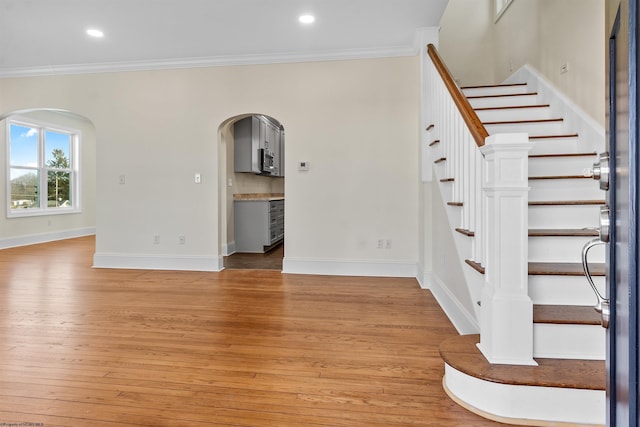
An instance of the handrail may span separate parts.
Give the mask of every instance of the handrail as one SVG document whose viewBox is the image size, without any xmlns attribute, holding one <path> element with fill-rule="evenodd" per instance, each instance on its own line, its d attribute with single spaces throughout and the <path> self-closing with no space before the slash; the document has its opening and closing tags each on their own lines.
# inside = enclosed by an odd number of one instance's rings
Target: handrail
<svg viewBox="0 0 640 427">
<path fill-rule="evenodd" d="M 487 131 L 468 101 L 454 80 L 448 68 L 440 56 L 437 50 L 433 44 L 428 44 L 428 54 L 441 77 L 462 117 L 470 131 L 478 147 L 485 146 L 485 140 L 489 135 Z"/>
</svg>

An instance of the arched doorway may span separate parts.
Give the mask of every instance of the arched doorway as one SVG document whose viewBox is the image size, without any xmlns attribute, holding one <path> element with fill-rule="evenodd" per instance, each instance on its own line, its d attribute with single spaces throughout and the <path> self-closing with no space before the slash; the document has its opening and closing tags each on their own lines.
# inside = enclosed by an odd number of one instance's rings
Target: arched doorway
<svg viewBox="0 0 640 427">
<path fill-rule="evenodd" d="M 265 114 L 247 113 L 227 119 L 219 127 L 219 169 L 220 219 L 221 253 L 224 257 L 224 268 L 243 269 L 273 269 L 282 270 L 282 259 L 284 255 L 284 127 L 278 119 Z"/>
<path fill-rule="evenodd" d="M 0 164 L 1 174 L 7 181 L 0 192 L 4 196 L 7 213 L 0 218 L 0 247 L 4 248 L 96 234 L 96 130 L 92 120 L 71 111 L 53 108 L 30 108 L 0 114 L 0 126 L 7 131 L 1 132 L 0 140 L 9 156 Z"/>
</svg>

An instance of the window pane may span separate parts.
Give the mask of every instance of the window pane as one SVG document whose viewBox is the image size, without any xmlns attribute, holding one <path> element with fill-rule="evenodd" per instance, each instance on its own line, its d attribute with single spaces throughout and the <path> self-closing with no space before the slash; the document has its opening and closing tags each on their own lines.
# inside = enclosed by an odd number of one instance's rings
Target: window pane
<svg viewBox="0 0 640 427">
<path fill-rule="evenodd" d="M 70 168 L 70 157 L 71 135 L 48 130 L 45 130 L 45 164 L 51 168 L 66 169 Z"/>
<path fill-rule="evenodd" d="M 39 208 L 39 175 L 37 171 L 27 169 L 11 168 L 10 174 L 11 184 L 11 209 L 20 209 Z"/>
<path fill-rule="evenodd" d="M 71 207 L 71 191 L 70 193 L 71 185 L 70 178 L 71 176 L 69 172 L 58 172 L 48 171 L 48 201 L 47 205 L 49 208 L 54 207 Z"/>
<path fill-rule="evenodd" d="M 38 167 L 38 129 L 11 123 L 10 126 L 10 165 L 21 166 Z"/>
</svg>

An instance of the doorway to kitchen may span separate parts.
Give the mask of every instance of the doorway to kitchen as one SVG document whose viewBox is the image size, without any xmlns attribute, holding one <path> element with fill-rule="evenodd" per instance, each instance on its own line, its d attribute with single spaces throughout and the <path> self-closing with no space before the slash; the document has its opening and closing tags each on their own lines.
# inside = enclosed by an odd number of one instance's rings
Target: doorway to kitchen
<svg viewBox="0 0 640 427">
<path fill-rule="evenodd" d="M 264 114 L 248 113 L 229 118 L 219 126 L 220 213 L 219 230 L 224 269 L 257 269 L 282 270 L 282 262 L 284 255 L 284 126 L 275 118 Z"/>
</svg>

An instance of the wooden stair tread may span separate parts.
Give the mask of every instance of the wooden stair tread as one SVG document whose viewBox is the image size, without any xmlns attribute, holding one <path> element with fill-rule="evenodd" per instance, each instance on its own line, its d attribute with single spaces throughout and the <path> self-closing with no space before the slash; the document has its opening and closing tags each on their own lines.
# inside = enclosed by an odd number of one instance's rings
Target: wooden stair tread
<svg viewBox="0 0 640 427">
<path fill-rule="evenodd" d="M 441 142 L 440 141 L 439 139 L 433 141 L 428 145 L 431 147 Z"/>
<path fill-rule="evenodd" d="M 572 133 L 574 134 L 566 134 L 546 135 L 529 135 L 529 139 L 532 140 L 550 139 L 571 138 L 577 138 L 579 134 L 575 133 Z"/>
<path fill-rule="evenodd" d="M 595 156 L 598 154 L 595 152 L 585 152 L 581 153 L 561 153 L 539 154 L 533 154 L 529 155 L 529 158 L 546 158 L 569 157 L 588 157 Z"/>
<path fill-rule="evenodd" d="M 455 231 L 459 233 L 469 237 L 473 237 L 475 236 L 475 232 L 465 229 L 459 228 L 455 228 Z"/>
<path fill-rule="evenodd" d="M 556 305 L 533 305 L 533 323 L 558 324 L 595 325 L 601 325 L 601 315 L 595 311 L 594 306 L 578 306 Z"/>
<path fill-rule="evenodd" d="M 429 131 L 435 127 L 435 125 L 434 124 L 430 124 L 426 129 L 426 131 Z"/>
<path fill-rule="evenodd" d="M 529 105 L 516 105 L 512 106 L 490 107 L 486 107 L 474 108 L 475 111 L 481 111 L 502 110 L 517 109 L 540 108 L 549 108 L 551 104 L 531 104 Z"/>
<path fill-rule="evenodd" d="M 454 182 L 455 180 L 455 178 L 443 178 L 445 179 L 442 179 L 439 181 L 444 183 L 447 182 Z"/>
<path fill-rule="evenodd" d="M 458 207 L 462 207 L 464 205 L 463 202 L 447 202 L 447 205 L 452 206 Z"/>
<path fill-rule="evenodd" d="M 467 99 L 471 99 L 490 98 L 511 97 L 520 96 L 535 96 L 539 93 L 535 92 L 525 92 L 527 93 L 507 94 L 503 94 L 485 95 L 481 95 L 467 96 Z"/>
<path fill-rule="evenodd" d="M 551 275 L 574 276 L 584 276 L 584 272 L 581 263 L 535 262 L 528 262 L 528 275 Z M 605 263 L 589 263 L 589 270 L 592 276 L 605 276 Z M 587 286 L 586 281 L 584 286 Z"/>
<path fill-rule="evenodd" d="M 602 200 L 561 200 L 557 201 L 530 201 L 528 206 L 550 206 L 571 205 L 604 205 L 606 201 Z"/>
<path fill-rule="evenodd" d="M 446 161 L 446 158 L 444 157 L 442 157 L 434 161 L 435 165 L 436 164 Z"/>
<path fill-rule="evenodd" d="M 576 236 L 581 237 L 598 236 L 599 234 L 597 230 L 584 228 L 586 229 L 530 229 L 528 235 L 532 237 L 539 237 L 556 236 L 567 237 Z"/>
<path fill-rule="evenodd" d="M 580 175 L 566 175 L 562 176 L 558 175 L 559 176 L 531 176 L 527 179 L 532 180 L 552 180 L 573 179 L 594 179 L 590 176 Z"/>
<path fill-rule="evenodd" d="M 479 335 L 461 335 L 444 340 L 440 346 L 440 354 L 445 363 L 459 371 L 476 378 L 496 383 L 512 385 L 569 388 L 589 390 L 605 390 L 606 384 L 606 367 L 604 361 L 592 360 L 551 359 L 542 358 L 534 360 L 540 365 L 535 366 L 501 365 L 488 363 L 476 345 L 479 341 Z"/>
<path fill-rule="evenodd" d="M 521 86 L 525 86 L 528 84 L 526 83 L 511 83 L 507 84 L 502 84 L 484 85 L 466 86 L 459 88 L 463 90 L 466 89 L 474 89 L 493 88 L 508 87 Z"/>
<path fill-rule="evenodd" d="M 584 271 L 581 263 L 568 263 L 546 262 L 528 262 L 528 275 L 548 275 L 571 276 L 584 276 Z M 605 263 L 590 263 L 589 268 L 590 272 L 593 277 L 601 276 L 605 275 Z M 485 267 L 478 263 L 466 258 L 465 263 L 473 268 L 481 274 L 485 274 Z"/>
<path fill-rule="evenodd" d="M 479 263 L 476 262 L 469 259 L 465 259 L 465 263 L 481 274 L 485 274 L 485 267 L 484 267 Z"/>
<path fill-rule="evenodd" d="M 499 125 L 520 124 L 529 124 L 548 123 L 552 123 L 561 122 L 564 120 L 561 118 L 557 118 L 553 119 L 545 119 L 523 120 L 499 121 L 483 122 L 483 125 Z"/>
</svg>

